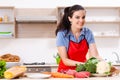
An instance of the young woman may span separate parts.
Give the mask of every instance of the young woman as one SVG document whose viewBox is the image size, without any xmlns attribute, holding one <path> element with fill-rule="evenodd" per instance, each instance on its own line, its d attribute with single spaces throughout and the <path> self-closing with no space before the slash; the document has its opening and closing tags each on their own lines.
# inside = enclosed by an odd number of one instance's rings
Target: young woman
<svg viewBox="0 0 120 80">
<path fill-rule="evenodd" d="M 61 60 L 59 64 L 58 71 L 59 72 L 64 71 L 70 69 L 75 69 L 76 64 L 82 64 L 87 60 L 86 56 L 89 55 L 89 59 L 91 57 L 97 57 L 95 58 L 101 59 L 98 53 L 95 42 L 94 37 L 90 29 L 89 29 L 85 27 L 84 26 L 85 21 L 86 13 L 85 9 L 80 5 L 72 5 L 74 6 L 66 7 L 64 10 L 64 14 L 60 22 L 57 27 L 56 32 L 57 37 L 56 38 L 56 42 L 58 50 L 58 52 L 60 56 Z"/>
</svg>

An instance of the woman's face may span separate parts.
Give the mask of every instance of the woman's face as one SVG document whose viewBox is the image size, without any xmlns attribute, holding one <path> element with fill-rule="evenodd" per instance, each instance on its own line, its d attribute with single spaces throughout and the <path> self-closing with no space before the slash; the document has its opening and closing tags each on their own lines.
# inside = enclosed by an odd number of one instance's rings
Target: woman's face
<svg viewBox="0 0 120 80">
<path fill-rule="evenodd" d="M 76 28 L 81 29 L 83 26 L 85 22 L 85 14 L 86 14 L 85 10 L 79 10 L 74 12 L 72 17 L 68 17 L 70 22 L 71 22 L 71 26 L 72 28 Z"/>
</svg>

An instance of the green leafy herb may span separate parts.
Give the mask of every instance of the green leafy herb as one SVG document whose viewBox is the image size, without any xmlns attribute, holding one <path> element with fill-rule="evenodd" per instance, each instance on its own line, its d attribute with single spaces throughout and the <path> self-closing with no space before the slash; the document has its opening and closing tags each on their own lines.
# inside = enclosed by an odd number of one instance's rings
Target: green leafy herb
<svg viewBox="0 0 120 80">
<path fill-rule="evenodd" d="M 6 62 L 4 60 L 0 60 L 0 78 L 4 78 L 4 73 L 6 70 Z"/>
</svg>

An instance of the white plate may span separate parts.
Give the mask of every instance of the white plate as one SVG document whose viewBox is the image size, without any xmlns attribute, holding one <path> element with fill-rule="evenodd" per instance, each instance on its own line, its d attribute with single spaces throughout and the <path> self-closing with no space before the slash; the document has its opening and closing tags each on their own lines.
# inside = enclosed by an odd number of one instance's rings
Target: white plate
<svg viewBox="0 0 120 80">
<path fill-rule="evenodd" d="M 50 76 L 52 75 L 38 73 L 28 73 L 26 74 L 28 78 L 39 79 L 37 78 L 44 79 L 52 77 Z"/>
<path fill-rule="evenodd" d="M 110 75 L 112 74 L 91 74 L 92 76 L 97 77 L 105 77 Z"/>
</svg>

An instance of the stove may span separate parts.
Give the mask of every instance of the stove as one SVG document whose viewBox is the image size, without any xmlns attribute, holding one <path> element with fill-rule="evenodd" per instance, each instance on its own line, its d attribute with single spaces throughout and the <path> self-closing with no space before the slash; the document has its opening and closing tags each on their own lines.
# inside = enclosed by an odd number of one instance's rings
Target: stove
<svg viewBox="0 0 120 80">
<path fill-rule="evenodd" d="M 35 62 L 31 63 L 23 63 L 23 65 L 27 67 L 27 73 L 34 73 L 47 72 L 51 72 L 51 67 L 49 66 L 45 66 L 45 62 Z"/>
<path fill-rule="evenodd" d="M 23 63 L 23 65 L 45 65 L 45 62 L 34 62 L 32 63 Z"/>
</svg>

